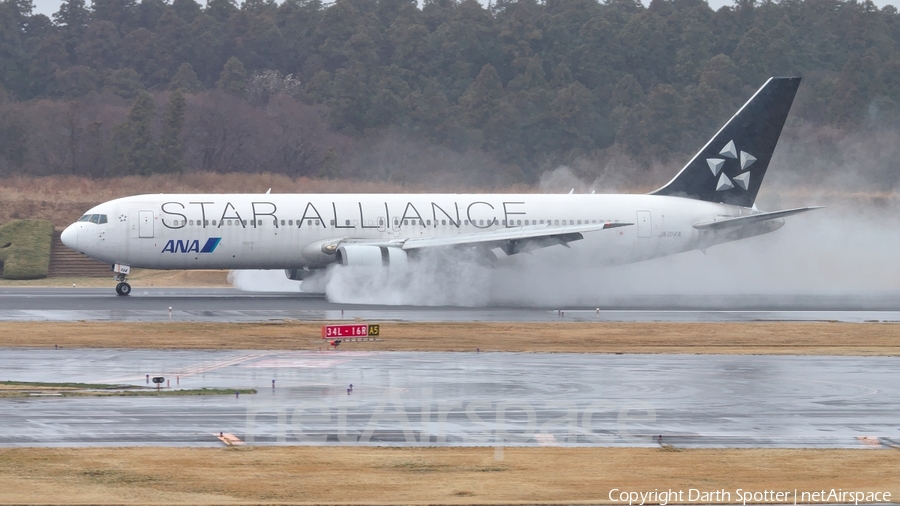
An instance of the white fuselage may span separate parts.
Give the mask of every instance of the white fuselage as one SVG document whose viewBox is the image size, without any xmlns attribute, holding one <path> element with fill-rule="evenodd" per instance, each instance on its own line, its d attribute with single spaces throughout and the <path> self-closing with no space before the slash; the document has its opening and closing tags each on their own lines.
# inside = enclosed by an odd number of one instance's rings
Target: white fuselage
<svg viewBox="0 0 900 506">
<path fill-rule="evenodd" d="M 407 239 L 479 234 L 513 227 L 533 228 L 574 226 L 591 223 L 633 223 L 623 227 L 584 233 L 584 239 L 571 243 L 571 247 L 586 250 L 598 265 L 634 262 L 692 250 L 775 230 L 783 224 L 780 219 L 729 234 L 693 228 L 693 224 L 754 213 L 750 209 L 677 197 L 648 195 L 522 194 L 158 194 L 121 198 L 98 205 L 85 214 L 104 217 L 75 222 L 62 234 L 64 243 L 76 250 L 104 262 L 154 269 L 291 269 L 324 267 L 335 260 L 322 252 L 321 244 L 388 242 L 400 244 Z"/>
</svg>

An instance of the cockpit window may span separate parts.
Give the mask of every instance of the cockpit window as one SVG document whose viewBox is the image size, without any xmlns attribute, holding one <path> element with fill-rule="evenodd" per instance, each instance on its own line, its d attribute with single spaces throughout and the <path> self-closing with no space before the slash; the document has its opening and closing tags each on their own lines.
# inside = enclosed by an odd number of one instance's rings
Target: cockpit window
<svg viewBox="0 0 900 506">
<path fill-rule="evenodd" d="M 79 218 L 77 222 L 89 222 L 97 224 L 104 224 L 108 223 L 107 215 L 103 214 L 86 214 Z"/>
</svg>

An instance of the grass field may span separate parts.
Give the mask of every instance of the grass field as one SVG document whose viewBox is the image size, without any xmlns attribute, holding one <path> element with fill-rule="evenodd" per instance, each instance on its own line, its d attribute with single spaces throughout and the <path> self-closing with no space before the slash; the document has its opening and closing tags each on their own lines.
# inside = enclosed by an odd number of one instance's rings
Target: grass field
<svg viewBox="0 0 900 506">
<path fill-rule="evenodd" d="M 69 383 L 24 382 L 18 381 L 1 381 L 0 386 L 0 398 L 21 398 L 39 396 L 77 397 L 108 397 L 112 396 L 125 397 L 132 397 L 136 396 L 153 397 L 227 395 L 233 395 L 236 391 L 242 394 L 257 394 L 256 389 L 238 389 L 206 388 L 194 389 L 166 388 L 158 389 L 147 387 L 138 387 L 131 385 L 111 385 L 103 384 Z"/>
<path fill-rule="evenodd" d="M 142 269 L 133 269 L 128 279 L 135 289 L 142 288 L 167 287 L 213 287 L 224 288 L 233 286 L 228 281 L 228 271 L 218 270 L 187 270 L 173 271 Z M 116 283 L 113 279 L 113 274 L 111 271 L 108 277 L 54 277 L 41 279 L 23 280 L 9 280 L 0 278 L 0 287 L 68 287 L 91 288 L 107 288 L 112 291 Z"/>
<path fill-rule="evenodd" d="M 32 279 L 45 278 L 48 274 L 53 230 L 53 226 L 48 220 L 14 220 L 7 223 L 0 222 L 0 264 L 2 264 L 2 277 L 8 279 Z"/>
<path fill-rule="evenodd" d="M 685 499 L 690 488 L 708 491 L 723 489 L 732 493 L 729 503 L 740 503 L 735 490 L 817 491 L 834 489 L 891 492 L 893 498 L 900 497 L 900 484 L 896 470 L 900 468 L 900 450 L 806 450 L 802 449 L 698 450 L 586 448 L 506 448 L 503 461 L 495 461 L 493 448 L 261 447 L 232 447 L 228 448 L 116 448 L 0 449 L 0 503 L 109 504 L 267 504 L 290 503 L 321 504 L 541 504 L 608 503 L 610 490 L 683 490 Z"/>
<path fill-rule="evenodd" d="M 544 323 L 402 323 L 388 322 L 381 325 L 381 341 L 344 343 L 339 350 L 430 351 L 472 352 L 479 348 L 484 351 L 603 353 L 677 353 L 839 355 L 900 355 L 900 324 L 884 323 L 761 322 L 755 323 L 576 323 L 572 322 Z M 329 347 L 321 338 L 321 323 L 303 322 L 239 323 L 194 323 L 172 322 L 150 323 L 96 322 L 4 322 L 0 338 L 0 346 L 79 347 L 211 349 L 262 349 L 315 350 Z"/>
</svg>

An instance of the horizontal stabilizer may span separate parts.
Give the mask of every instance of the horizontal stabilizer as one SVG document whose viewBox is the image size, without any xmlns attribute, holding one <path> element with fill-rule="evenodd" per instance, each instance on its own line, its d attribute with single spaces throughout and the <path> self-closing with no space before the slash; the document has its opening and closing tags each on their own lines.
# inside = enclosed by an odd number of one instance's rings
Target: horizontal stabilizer
<svg viewBox="0 0 900 506">
<path fill-rule="evenodd" d="M 742 226 L 785 217 L 796 214 L 822 208 L 822 206 L 813 206 L 777 211 L 760 213 L 746 216 L 724 218 L 719 220 L 698 223 L 693 225 L 694 228 L 700 230 L 719 230 Z"/>
</svg>

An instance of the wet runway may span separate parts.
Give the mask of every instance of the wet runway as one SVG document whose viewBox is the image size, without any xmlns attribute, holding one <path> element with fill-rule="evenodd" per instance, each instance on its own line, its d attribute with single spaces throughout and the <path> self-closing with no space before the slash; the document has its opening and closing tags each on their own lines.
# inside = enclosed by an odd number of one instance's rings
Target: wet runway
<svg viewBox="0 0 900 506">
<path fill-rule="evenodd" d="M 844 357 L 475 353 L 320 352 L 1 349 L 0 358 L 1 380 L 60 382 L 95 382 L 146 386 L 145 375 L 161 375 L 183 388 L 256 388 L 258 394 L 237 396 L 28 398 L 0 399 L 0 446 L 136 445 L 221 446 L 213 433 L 229 432 L 250 444 L 325 444 L 501 446 L 573 445 L 578 446 L 650 446 L 662 443 L 686 447 L 809 447 L 860 448 L 879 443 L 900 444 L 900 357 Z"/>
<path fill-rule="evenodd" d="M 321 296 L 297 293 L 254 293 L 228 289 L 179 289 L 167 288 L 135 289 L 130 297 L 117 297 L 111 288 L 2 288 L 0 292 L 0 321 L 169 321 L 208 321 L 249 322 L 292 319 L 318 321 L 357 318 L 385 321 L 557 321 L 563 318 L 569 321 L 832 321 L 900 321 L 900 291 L 838 293 L 829 295 L 788 293 L 687 296 L 675 294 L 610 297 L 600 300 L 592 307 L 435 307 L 389 306 L 331 303 Z"/>
</svg>

